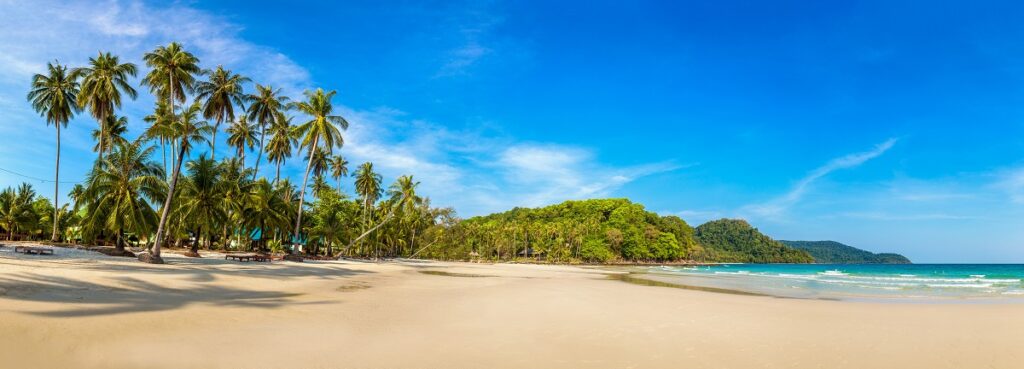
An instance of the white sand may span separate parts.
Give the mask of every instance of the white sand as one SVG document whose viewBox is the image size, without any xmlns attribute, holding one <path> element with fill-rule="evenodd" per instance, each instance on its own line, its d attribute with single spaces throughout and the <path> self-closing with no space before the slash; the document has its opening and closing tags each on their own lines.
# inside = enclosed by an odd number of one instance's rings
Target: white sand
<svg viewBox="0 0 1024 369">
<path fill-rule="evenodd" d="M 201 260 L 166 254 L 169 265 L 156 266 L 82 251 L 59 249 L 54 257 L 14 255 L 10 247 L 0 248 L 0 368 L 403 368 L 517 368 L 521 367 L 698 368 L 1024 368 L 1024 304 L 884 304 L 781 299 L 640 286 L 609 280 L 601 270 L 554 266 L 407 262 L 378 264 L 357 262 L 257 263 L 228 262 L 213 254 Z M 451 275 L 424 274 L 420 271 L 455 273 Z"/>
</svg>

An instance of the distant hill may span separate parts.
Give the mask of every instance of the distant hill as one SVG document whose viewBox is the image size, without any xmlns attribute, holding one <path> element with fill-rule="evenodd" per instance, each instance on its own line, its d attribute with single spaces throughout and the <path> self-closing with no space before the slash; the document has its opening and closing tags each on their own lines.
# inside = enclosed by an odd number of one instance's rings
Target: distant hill
<svg viewBox="0 0 1024 369">
<path fill-rule="evenodd" d="M 755 263 L 811 263 L 815 261 L 808 252 L 789 247 L 761 233 L 744 220 L 736 219 L 720 219 L 703 224 L 696 228 L 696 238 L 705 249 L 708 261 Z"/>
<path fill-rule="evenodd" d="M 790 247 L 806 251 L 815 258 L 815 263 L 830 264 L 911 264 L 910 260 L 901 255 L 893 253 L 874 253 L 833 241 L 779 241 Z"/>
</svg>

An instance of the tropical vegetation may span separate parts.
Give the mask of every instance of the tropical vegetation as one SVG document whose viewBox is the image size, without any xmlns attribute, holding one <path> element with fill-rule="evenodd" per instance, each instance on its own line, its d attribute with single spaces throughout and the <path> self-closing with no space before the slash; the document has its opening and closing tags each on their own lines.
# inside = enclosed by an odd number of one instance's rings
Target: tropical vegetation
<svg viewBox="0 0 1024 369">
<path fill-rule="evenodd" d="M 47 124 L 56 127 L 56 159 L 53 201 L 37 195 L 29 184 L 0 191 L 0 228 L 7 239 L 45 239 L 49 227 L 49 240 L 111 246 L 106 252 L 112 255 L 130 255 L 141 250 L 140 260 L 159 263 L 163 247 L 187 248 L 186 255 L 197 257 L 205 250 L 280 252 L 327 257 L 416 257 L 452 260 L 523 260 L 555 262 L 674 262 L 690 260 L 748 262 L 812 262 L 811 255 L 766 237 L 742 220 L 714 220 L 695 229 L 677 216 L 661 216 L 623 198 L 571 201 L 536 209 L 517 208 L 506 212 L 460 220 L 452 209 L 433 207 L 412 175 L 398 176 L 390 185 L 371 161 L 352 167 L 342 152 L 349 123 L 335 108 L 336 91 L 322 88 L 309 89 L 294 101 L 281 89 L 258 83 L 222 65 L 203 70 L 200 59 L 179 43 L 171 43 L 144 54 L 145 71 L 109 52 L 102 52 L 77 69 L 51 62 L 44 73 L 33 76 L 27 99 Z M 74 185 L 69 192 L 70 204 L 59 205 L 60 133 L 78 112 L 85 110 L 98 122 L 92 134 L 97 155 L 85 181 Z M 131 133 L 129 118 L 119 111 L 126 99 L 138 98 L 137 87 L 147 87 L 156 102 L 143 120 L 145 129 Z M 281 169 L 294 156 L 305 166 L 300 182 Z M 217 134 L 225 129 L 228 155 L 216 155 Z M 273 178 L 261 176 L 263 160 L 274 166 Z M 133 78 L 142 71 L 140 86 L 133 85 Z"/>
<path fill-rule="evenodd" d="M 911 264 L 910 260 L 902 255 L 891 253 L 874 253 L 833 241 L 790 241 L 780 240 L 780 242 L 791 248 L 807 251 L 814 259 L 814 263 L 827 264 Z"/>
</svg>

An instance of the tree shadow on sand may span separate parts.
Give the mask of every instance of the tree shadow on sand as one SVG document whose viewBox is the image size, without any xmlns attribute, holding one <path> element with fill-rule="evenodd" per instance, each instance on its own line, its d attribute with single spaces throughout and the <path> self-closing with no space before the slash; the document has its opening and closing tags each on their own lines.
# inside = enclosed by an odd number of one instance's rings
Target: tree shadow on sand
<svg viewBox="0 0 1024 369">
<path fill-rule="evenodd" d="M 298 304 L 315 304 L 323 302 L 297 302 L 292 299 L 302 294 L 267 291 L 255 291 L 205 284 L 198 284 L 182 289 L 164 287 L 134 278 L 118 278 L 109 285 L 57 277 L 30 274 L 16 277 L 0 277 L 0 301 L 7 299 L 59 303 L 62 309 L 42 311 L 21 311 L 21 313 L 45 317 L 77 317 L 160 311 L 176 309 L 195 304 L 204 304 L 216 306 L 255 308 L 269 309 Z"/>
<path fill-rule="evenodd" d="M 285 262 L 263 263 L 242 263 L 235 261 L 230 261 L 215 257 L 204 258 L 176 258 L 170 261 L 168 265 L 153 265 L 138 263 L 120 265 L 98 264 L 81 265 L 80 268 L 94 270 L 129 270 L 133 273 L 161 275 L 180 275 L 185 276 L 187 280 L 197 282 L 210 282 L 216 280 L 218 276 L 239 276 L 279 280 L 289 278 L 297 278 L 308 277 L 320 279 L 336 279 L 342 277 L 349 277 L 373 272 L 355 270 L 327 262 L 315 262 L 297 263 Z"/>
</svg>

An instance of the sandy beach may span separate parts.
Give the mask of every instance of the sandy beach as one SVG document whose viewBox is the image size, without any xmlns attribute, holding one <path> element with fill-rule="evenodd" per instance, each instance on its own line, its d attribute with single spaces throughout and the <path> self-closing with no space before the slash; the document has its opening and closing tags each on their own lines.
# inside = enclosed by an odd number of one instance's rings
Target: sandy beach
<svg viewBox="0 0 1024 369">
<path fill-rule="evenodd" d="M 200 260 L 167 253 L 168 265 L 153 265 L 60 248 L 53 257 L 14 254 L 10 246 L 0 248 L 0 368 L 345 368 L 559 368 L 1021 368 L 1024 359 L 1024 306 L 1013 304 L 934 304 L 846 302 L 747 296 L 632 284 L 607 278 L 609 271 L 593 268 L 536 265 L 448 263 L 408 261 L 377 263 L 346 261 L 247 263 L 224 261 L 222 255 L 210 253 Z"/>
</svg>

